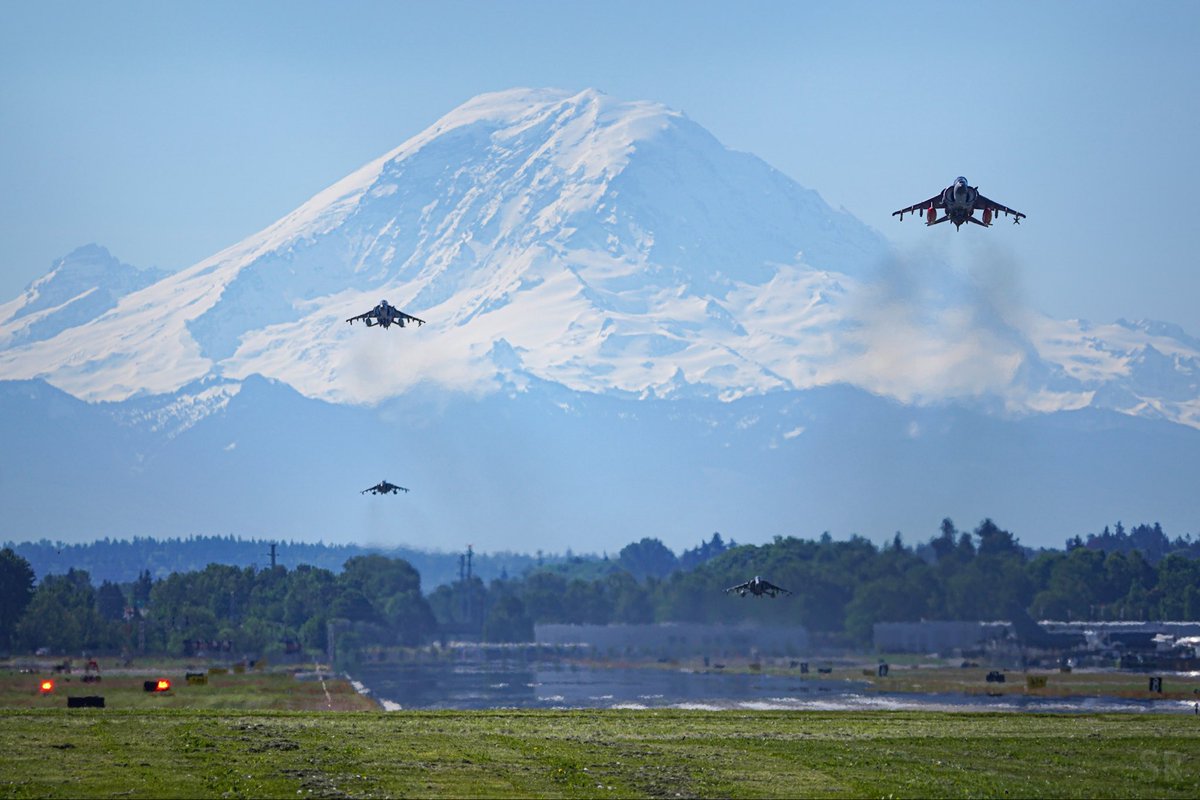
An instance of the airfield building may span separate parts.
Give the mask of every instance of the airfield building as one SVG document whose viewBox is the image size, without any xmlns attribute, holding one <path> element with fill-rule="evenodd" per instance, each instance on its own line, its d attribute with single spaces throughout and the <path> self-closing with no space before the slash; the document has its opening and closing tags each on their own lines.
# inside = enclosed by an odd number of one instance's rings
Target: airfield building
<svg viewBox="0 0 1200 800">
<path fill-rule="evenodd" d="M 642 657 L 664 658 L 758 656 L 796 656 L 805 654 L 809 647 L 808 630 L 802 626 L 737 626 L 685 623 L 660 623 L 655 624 L 580 625 L 564 624 L 535 624 L 535 638 L 538 644 L 586 646 L 594 655 L 607 658 Z"/>
<path fill-rule="evenodd" d="M 1030 620 L 1022 627 L 1009 622 L 933 621 L 876 623 L 874 627 L 874 645 L 878 652 L 934 653 L 946 655 L 1001 649 L 1008 643 L 1021 642 L 1034 649 L 1086 658 L 1121 659 L 1123 664 L 1151 663 L 1156 655 L 1160 661 L 1169 654 L 1174 660 L 1195 658 L 1195 643 L 1200 643 L 1200 622 L 1146 621 L 1065 621 L 1043 620 L 1035 624 Z"/>
<path fill-rule="evenodd" d="M 874 643 L 876 650 L 883 652 L 902 653 L 939 653 L 946 654 L 984 649 L 990 643 L 1004 640 L 1012 633 L 1012 624 L 1007 622 L 954 621 L 922 621 L 918 622 L 883 622 L 874 624 Z"/>
</svg>

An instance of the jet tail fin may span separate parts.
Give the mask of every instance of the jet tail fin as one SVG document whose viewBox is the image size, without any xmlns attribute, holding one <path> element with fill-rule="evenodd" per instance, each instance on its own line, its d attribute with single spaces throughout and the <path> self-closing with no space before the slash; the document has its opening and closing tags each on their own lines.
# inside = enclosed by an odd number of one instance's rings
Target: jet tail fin
<svg viewBox="0 0 1200 800">
<path fill-rule="evenodd" d="M 972 216 L 967 217 L 967 221 L 984 227 L 990 227 L 990 223 L 985 223 L 978 219 Z"/>
<path fill-rule="evenodd" d="M 930 226 L 945 222 L 949 219 L 948 215 L 944 215 L 939 218 L 933 221 L 927 221 L 925 225 Z"/>
</svg>

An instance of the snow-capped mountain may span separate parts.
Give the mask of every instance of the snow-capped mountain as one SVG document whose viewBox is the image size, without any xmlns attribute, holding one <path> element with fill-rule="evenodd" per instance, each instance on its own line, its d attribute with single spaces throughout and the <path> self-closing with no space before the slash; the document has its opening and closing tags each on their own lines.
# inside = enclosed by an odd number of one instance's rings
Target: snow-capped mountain
<svg viewBox="0 0 1200 800">
<path fill-rule="evenodd" d="M 782 448 L 814 438 L 815 427 L 838 416 L 796 399 L 814 391 L 846 400 L 842 389 L 876 398 L 867 405 L 902 425 L 905 442 L 935 430 L 960 431 L 936 410 L 970 408 L 984 420 L 1025 420 L 1088 409 L 1200 430 L 1200 340 L 1161 322 L 1095 324 L 1051 319 L 1009 301 L 961 265 L 912 262 L 866 225 L 751 155 L 730 150 L 681 113 L 650 102 L 622 102 L 595 91 L 518 90 L 478 96 L 253 236 L 175 274 L 135 270 L 94 245 L 73 252 L 0 311 L 0 380 L 13 388 L 4 401 L 31 414 L 40 397 L 69 416 L 94 416 L 39 386 L 42 381 L 100 411 L 117 426 L 111 435 L 137 452 L 134 464 L 204 420 L 281 397 L 260 387 L 259 375 L 327 409 L 344 406 L 395 416 L 397 403 L 435 427 L 418 408 L 430 398 L 531 398 L 523 407 L 556 407 L 573 414 L 599 403 L 638 401 L 614 416 L 642 413 L 665 420 L 695 401 L 692 433 L 716 427 L 757 431 L 753 447 Z M 382 299 L 428 321 L 424 327 L 370 331 L 344 322 Z M 246 431 L 230 429 L 207 443 L 218 452 L 244 452 Z"/>
<path fill-rule="evenodd" d="M 200 380 L 239 381 L 254 373 L 283 381 L 309 397 L 369 405 L 424 384 L 481 393 L 537 378 L 579 391 L 669 397 L 693 394 L 721 399 L 846 382 L 908 403 L 981 398 L 1014 413 L 1043 412 L 1096 405 L 1200 426 L 1200 348 L 1181 331 L 1159 324 L 1093 326 L 1025 313 L 1013 320 L 960 303 L 881 296 L 873 283 L 894 257 L 879 234 L 752 156 L 728 150 L 687 117 L 655 103 L 622 103 L 594 91 L 517 90 L 476 97 L 413 138 L 324 191 L 267 229 L 181 272 L 165 277 L 119 265 L 100 248 L 82 248 L 0 311 L 0 379 L 42 378 L 83 400 L 119 401 L 138 394 L 167 394 Z M 374 305 L 381 296 L 431 323 L 402 335 L 366 336 L 343 320 Z"/>
<path fill-rule="evenodd" d="M 120 400 L 138 393 L 160 394 L 209 376 L 241 379 L 255 373 L 286 381 L 308 396 L 344 402 L 375 402 L 422 382 L 475 391 L 497 386 L 496 356 L 546 379 L 586 391 L 671 392 L 692 383 L 729 396 L 786 385 L 755 352 L 772 345 L 772 331 L 746 331 L 737 314 L 768 320 L 787 315 L 789 332 L 824 322 L 822 293 L 839 291 L 838 276 L 813 272 L 809 264 L 859 274 L 886 252 L 876 234 L 753 157 L 729 151 L 683 115 L 649 103 L 620 103 L 594 92 L 515 91 L 480 97 L 319 195 L 265 231 L 123 300 L 105 315 L 64 331 L 55 339 L 0 353 L 0 377 L 40 377 L 86 400 Z M 342 320 L 374 304 L 380 295 L 432 322 L 419 336 L 366 340 Z M 764 303 L 756 297 L 762 292 L 787 295 Z M 728 345 L 730 336 L 740 338 L 745 354 Z"/>
<path fill-rule="evenodd" d="M 24 343 L 48 340 L 67 329 L 88 323 L 115 307 L 119 298 L 151 285 L 168 274 L 158 269 L 141 270 L 119 261 L 104 248 L 93 244 L 81 247 L 56 262 L 48 274 L 30 284 L 20 297 L 0 305 L 0 320 L 4 321 L 0 331 L 0 348 L 13 347 Z"/>
</svg>

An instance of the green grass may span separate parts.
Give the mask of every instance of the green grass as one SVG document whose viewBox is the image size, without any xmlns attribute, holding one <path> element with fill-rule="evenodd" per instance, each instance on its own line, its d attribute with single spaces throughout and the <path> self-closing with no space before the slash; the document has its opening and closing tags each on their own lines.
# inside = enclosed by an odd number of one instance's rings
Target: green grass
<svg viewBox="0 0 1200 800">
<path fill-rule="evenodd" d="M 358 695 L 346 681 L 330 677 L 325 680 L 298 680 L 292 672 L 280 669 L 253 670 L 240 674 L 209 675 L 204 685 L 189 684 L 185 677 L 187 672 L 207 672 L 203 669 L 164 661 L 131 668 L 118 668 L 103 664 L 102 680 L 86 684 L 78 668 L 70 674 L 54 674 L 48 668 L 26 673 L 11 670 L 0 674 L 0 709 L 42 709 L 65 708 L 69 696 L 99 695 L 105 698 L 106 710 L 211 709 L 267 710 L 373 710 L 378 707 L 371 699 Z M 172 689 L 164 693 L 146 693 L 143 687 L 145 680 L 170 679 Z M 43 679 L 51 679 L 56 683 L 53 693 L 43 694 L 37 689 Z"/>
<path fill-rule="evenodd" d="M 1047 697 L 1105 697 L 1146 700 L 1183 700 L 1200 702 L 1200 675 L 1170 673 L 1163 675 L 1163 693 L 1151 693 L 1148 687 L 1148 676 L 1156 673 L 1113 670 L 1079 670 L 1064 672 L 1057 669 L 1004 670 L 1006 683 L 989 683 L 985 676 L 994 669 L 988 666 L 964 668 L 945 664 L 931 665 L 911 657 L 904 661 L 890 657 L 886 659 L 890 667 L 888 677 L 877 676 L 878 659 L 864 657 L 853 661 L 851 665 L 839 663 L 827 674 L 818 673 L 816 669 L 831 662 L 812 660 L 810 672 L 802 676 L 798 668 L 788 665 L 796 660 L 773 659 L 754 670 L 746 659 L 731 659 L 723 668 L 724 673 L 745 673 L 752 672 L 801 678 L 815 685 L 842 686 L 848 681 L 861 685 L 868 691 L 909 693 L 996 694 L 1019 696 L 1024 695 Z M 717 671 L 696 659 L 664 664 L 628 664 L 649 669 L 691 669 L 698 672 Z M 1046 687 L 1030 690 L 1026 684 L 1026 675 L 1046 677 Z M 588 662 L 593 666 L 604 667 L 603 662 Z"/>
<path fill-rule="evenodd" d="M 1122 671 L 1082 671 L 1064 672 L 1046 669 L 1029 670 L 1027 674 L 1017 670 L 1006 671 L 1006 683 L 989 683 L 985 680 L 990 668 L 916 668 L 892 667 L 887 677 L 863 677 L 875 690 L 887 692 L 905 692 L 1026 695 L 1048 697 L 1106 697 L 1148 700 L 1185 700 L 1200 701 L 1200 677 L 1174 674 L 1163 675 L 1163 693 L 1151 693 L 1148 687 L 1149 673 Z M 1046 687 L 1039 689 L 1027 689 L 1026 674 L 1045 677 Z"/>
<path fill-rule="evenodd" d="M 43 673 L 0 673 L 0 797 L 868 797 L 881 796 L 1200 797 L 1200 719 L 1189 715 L 1052 715 L 913 712 L 583 711 L 381 712 L 342 680 L 301 680 L 281 669 L 211 676 L 206 686 L 188 685 L 182 677 L 189 665 L 165 661 L 127 669 L 107 668 L 101 683 L 82 684 L 79 674 L 57 676 L 56 693 L 42 697 L 36 687 Z M 972 691 L 986 671 L 899 669 L 894 679 L 869 680 L 916 690 Z M 1142 675 L 1051 675 L 1052 691 L 1141 692 Z M 66 709 L 66 695 L 103 694 L 108 706 L 102 710 Z M 145 693 L 142 680 L 170 677 L 175 687 L 166 695 Z M 864 679 L 859 668 L 841 667 L 828 680 Z M 1191 695 L 1191 683 L 1175 689 Z"/>
<path fill-rule="evenodd" d="M 1200 797 L 1200 722 L 1188 715 L 1044 715 L 902 712 L 718 712 L 684 711 L 292 712 L 143 709 L 68 710 L 59 708 L 0 711 L 0 795 L 7 797 L 520 797 L 710 797 L 879 796 Z"/>
</svg>

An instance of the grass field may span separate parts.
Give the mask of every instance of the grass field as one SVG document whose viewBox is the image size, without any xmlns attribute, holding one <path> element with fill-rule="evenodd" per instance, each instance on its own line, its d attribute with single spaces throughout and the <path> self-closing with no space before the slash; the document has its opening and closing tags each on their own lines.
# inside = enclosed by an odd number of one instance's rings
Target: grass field
<svg viewBox="0 0 1200 800">
<path fill-rule="evenodd" d="M 0 795 L 7 797 L 789 797 L 801 796 L 1179 797 L 1200 797 L 1200 722 L 1187 715 L 1060 716 L 1013 714 L 639 711 L 393 712 L 287 712 L 162 709 L 55 710 L 0 711 Z"/>
<path fill-rule="evenodd" d="M 356 693 L 346 681 L 339 679 L 320 680 L 314 673 L 310 680 L 298 680 L 292 672 L 271 670 L 207 675 L 205 685 L 190 685 L 185 678 L 188 671 L 207 672 L 201 668 L 166 662 L 147 667 L 113 669 L 105 665 L 101 681 L 87 684 L 77 669 L 71 674 L 54 674 L 46 670 L 24 673 L 13 671 L 0 674 L 0 709 L 36 709 L 65 708 L 67 696 L 101 695 L 105 698 L 106 708 L 125 710 L 190 709 L 283 710 L 373 710 L 379 708 L 373 701 Z M 164 693 L 147 693 L 143 687 L 145 680 L 170 679 L 172 689 Z M 37 687 L 43 679 L 54 679 L 55 687 L 51 694 L 42 694 Z"/>
<path fill-rule="evenodd" d="M 823 663 L 815 660 L 803 679 L 817 685 L 836 685 L 850 681 L 862 686 L 864 690 L 886 693 L 908 693 L 1061 697 L 1108 697 L 1141 700 L 1167 700 L 1200 702 L 1200 674 L 1169 673 L 1163 676 L 1162 692 L 1151 692 L 1148 685 L 1149 673 L 1128 671 L 1083 669 L 1064 672 L 1058 669 L 1005 670 L 1005 683 L 988 682 L 986 678 L 993 668 L 985 666 L 962 667 L 945 663 L 932 665 L 924 661 L 888 658 L 890 668 L 887 677 L 880 677 L 877 672 L 878 660 L 871 658 L 860 658 L 830 666 L 831 672 L 824 675 L 816 671 Z M 720 669 L 726 673 L 757 673 L 801 677 L 796 660 L 775 659 L 773 663 L 759 664 L 743 659 L 732 659 Z M 621 665 L 646 669 L 687 670 L 695 672 L 708 672 L 717 670 L 696 659 L 663 663 L 630 662 Z M 1026 680 L 1027 676 L 1045 678 L 1045 686 L 1029 689 Z M 587 661 L 590 666 L 603 667 L 607 662 Z"/>
<path fill-rule="evenodd" d="M 1051 715 L 919 712 L 837 712 L 638 710 L 574 711 L 382 712 L 341 679 L 299 679 L 287 670 L 210 676 L 204 686 L 184 682 L 185 664 L 163 663 L 142 669 L 107 670 L 101 683 L 79 683 L 79 674 L 57 676 L 55 693 L 43 696 L 36 691 L 41 674 L 0 673 L 0 797 L 792 797 L 797 796 L 1200 797 L 1200 719 L 1190 715 Z M 65 697 L 86 694 L 105 695 L 105 709 L 67 709 Z M 167 676 L 175 684 L 168 694 L 145 693 L 141 682 Z M 952 671 L 941 680 L 975 682 L 977 676 Z"/>
<path fill-rule="evenodd" d="M 989 668 L 963 668 L 919 669 L 891 668 L 887 677 L 865 678 L 875 690 L 887 692 L 907 692 L 1024 695 L 1048 697 L 1114 697 L 1145 700 L 1183 700 L 1200 701 L 1200 676 L 1170 674 L 1162 677 L 1162 693 L 1150 692 L 1148 685 L 1149 673 L 1078 670 L 1066 673 L 1056 670 L 1032 670 L 1027 673 L 1013 671 L 1005 673 L 1006 681 L 1002 683 L 989 683 L 986 679 Z M 1044 688 L 1029 689 L 1026 683 L 1027 675 L 1046 679 Z"/>
</svg>

